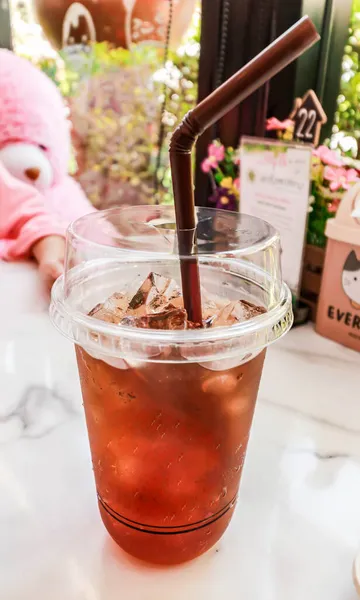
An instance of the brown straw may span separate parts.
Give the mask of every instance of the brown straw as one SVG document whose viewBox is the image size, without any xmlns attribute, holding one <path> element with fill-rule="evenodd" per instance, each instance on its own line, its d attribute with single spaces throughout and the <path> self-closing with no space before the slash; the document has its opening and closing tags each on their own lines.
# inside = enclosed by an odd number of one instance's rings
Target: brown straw
<svg viewBox="0 0 360 600">
<path fill-rule="evenodd" d="M 196 220 L 191 158 L 192 149 L 197 139 L 205 130 L 302 54 L 320 38 L 311 20 L 305 16 L 252 60 L 188 113 L 173 134 L 170 144 L 170 157 L 176 216 L 184 304 L 189 320 L 195 323 L 202 323 L 202 316 L 199 269 L 196 253 Z"/>
</svg>

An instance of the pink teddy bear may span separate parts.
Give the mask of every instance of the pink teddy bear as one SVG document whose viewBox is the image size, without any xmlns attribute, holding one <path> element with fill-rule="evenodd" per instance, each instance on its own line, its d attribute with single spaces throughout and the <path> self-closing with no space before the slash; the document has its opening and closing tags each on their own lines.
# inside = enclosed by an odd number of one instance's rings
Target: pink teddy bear
<svg viewBox="0 0 360 600">
<path fill-rule="evenodd" d="M 26 60 L 6 50 L 0 50 L 0 259 L 9 260 L 32 257 L 36 259 L 41 273 L 50 285 L 62 273 L 65 247 L 65 231 L 70 222 L 94 210 L 80 187 L 68 174 L 70 155 L 70 133 L 63 100 L 55 85 L 47 76 Z"/>
</svg>

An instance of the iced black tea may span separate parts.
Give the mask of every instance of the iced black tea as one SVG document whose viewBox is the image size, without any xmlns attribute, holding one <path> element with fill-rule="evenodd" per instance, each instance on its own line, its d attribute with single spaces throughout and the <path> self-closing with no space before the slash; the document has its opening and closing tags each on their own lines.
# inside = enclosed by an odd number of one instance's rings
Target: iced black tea
<svg viewBox="0 0 360 600">
<path fill-rule="evenodd" d="M 246 364 L 224 371 L 213 372 L 195 363 L 146 363 L 119 369 L 91 356 L 78 346 L 77 356 L 100 510 L 103 521 L 112 538 L 127 552 L 146 561 L 165 564 L 179 563 L 199 556 L 215 544 L 227 528 L 235 506 L 264 359 L 264 351 Z"/>
</svg>

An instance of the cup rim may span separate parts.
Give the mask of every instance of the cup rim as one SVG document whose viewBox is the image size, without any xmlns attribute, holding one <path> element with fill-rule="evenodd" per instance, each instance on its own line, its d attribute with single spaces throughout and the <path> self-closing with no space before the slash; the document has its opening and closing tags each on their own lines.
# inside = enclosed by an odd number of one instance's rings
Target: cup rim
<svg viewBox="0 0 360 600">
<path fill-rule="evenodd" d="M 79 311 L 69 311 L 64 296 L 64 278 L 62 274 L 53 286 L 51 295 L 50 316 L 55 325 L 66 337 L 73 339 L 73 336 L 68 334 L 69 329 L 61 327 L 59 323 L 65 321 L 71 325 L 70 331 L 76 328 L 84 329 L 91 333 L 112 338 L 124 338 L 134 341 L 148 343 L 152 341 L 180 345 L 207 343 L 229 340 L 239 338 L 248 334 L 257 334 L 265 330 L 270 331 L 285 320 L 287 324 L 285 329 L 281 335 L 289 330 L 292 324 L 292 297 L 291 292 L 287 285 L 283 282 L 281 287 L 279 300 L 277 305 L 267 311 L 248 320 L 228 326 L 223 326 L 205 329 L 165 330 L 145 329 L 127 325 L 115 324 L 100 320 Z"/>
</svg>

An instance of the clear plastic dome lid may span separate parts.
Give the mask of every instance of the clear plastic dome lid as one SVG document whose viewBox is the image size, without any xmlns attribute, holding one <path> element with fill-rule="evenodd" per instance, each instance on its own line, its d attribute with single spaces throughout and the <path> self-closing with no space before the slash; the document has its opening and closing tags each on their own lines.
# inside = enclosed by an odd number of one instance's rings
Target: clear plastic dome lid
<svg viewBox="0 0 360 600">
<path fill-rule="evenodd" d="M 177 295 L 181 296 L 180 258 L 184 261 L 195 257 L 180 257 L 178 251 L 174 208 L 167 206 L 141 206 L 114 209 L 90 214 L 74 222 L 68 229 L 65 273 L 54 285 L 52 297 L 51 314 L 54 323 L 64 334 L 75 342 L 94 352 L 118 357 L 149 358 L 149 347 L 156 348 L 155 356 L 166 356 L 165 348 L 181 348 L 181 359 L 213 360 L 223 357 L 229 358 L 261 350 L 286 332 L 292 324 L 291 295 L 281 276 L 279 235 L 271 226 L 260 219 L 236 213 L 205 208 L 197 208 L 197 226 L 194 238 L 200 274 L 202 303 L 204 314 L 210 315 L 210 307 L 219 311 L 229 305 L 240 306 L 242 318 L 219 319 L 216 327 L 184 327 L 170 328 L 144 327 L 143 322 L 135 319 L 118 319 L 102 312 L 103 320 L 93 307 L 110 307 L 109 298 L 121 298 L 113 309 L 117 312 L 124 296 L 128 307 L 132 305 L 132 300 L 149 280 L 149 274 L 155 274 L 160 286 L 178 290 Z M 143 318 L 147 309 L 145 305 L 138 314 Z"/>
<path fill-rule="evenodd" d="M 71 246 L 76 241 L 94 251 L 97 245 L 101 246 L 99 253 L 104 251 L 104 247 L 118 249 L 128 249 L 134 252 L 152 252 L 166 254 L 177 254 L 175 210 L 170 206 L 138 206 L 132 207 L 117 208 L 90 214 L 77 220 L 69 228 L 68 235 Z M 231 253 L 237 256 L 260 253 L 271 246 L 277 245 L 279 241 L 279 236 L 273 227 L 261 219 L 233 212 L 208 208 L 196 208 L 197 222 L 196 236 L 197 250 L 198 255 L 222 255 Z"/>
</svg>

